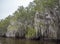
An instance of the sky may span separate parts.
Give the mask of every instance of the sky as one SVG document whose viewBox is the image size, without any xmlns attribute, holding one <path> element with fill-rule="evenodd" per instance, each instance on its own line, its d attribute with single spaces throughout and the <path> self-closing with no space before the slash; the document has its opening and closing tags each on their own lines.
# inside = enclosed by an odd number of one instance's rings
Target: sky
<svg viewBox="0 0 60 44">
<path fill-rule="evenodd" d="M 15 11 L 19 8 L 18 7 L 23 5 L 24 7 L 28 6 L 29 2 L 32 2 L 34 0 L 0 0 L 0 19 L 4 19 L 5 18 L 9 15 L 12 15 L 14 12 Z"/>
</svg>

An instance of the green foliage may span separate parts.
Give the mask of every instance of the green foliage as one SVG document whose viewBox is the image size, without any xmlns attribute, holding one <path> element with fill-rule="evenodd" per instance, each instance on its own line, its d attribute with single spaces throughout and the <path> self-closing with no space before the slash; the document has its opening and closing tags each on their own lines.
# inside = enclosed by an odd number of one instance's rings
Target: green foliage
<svg viewBox="0 0 60 44">
<path fill-rule="evenodd" d="M 2 31 L 5 32 L 7 31 L 7 28 L 10 23 L 10 16 L 9 16 L 3 20 L 0 21 L 0 30 L 4 30 Z"/>
<path fill-rule="evenodd" d="M 35 6 L 35 10 L 41 12 L 44 10 L 44 3 L 43 5 L 44 1 L 42 0 L 34 0 L 34 2 L 36 5 Z"/>
<path fill-rule="evenodd" d="M 18 28 L 19 26 L 17 24 L 19 23 L 16 24 L 17 23 L 15 22 L 20 22 L 24 25 L 19 28 L 20 30 L 20 28 L 23 29 L 26 27 L 23 28 L 23 26 L 27 25 L 25 26 L 27 27 L 29 25 L 31 25 L 31 27 L 28 27 L 27 31 L 26 29 L 27 34 L 26 32 L 26 37 L 30 38 L 34 36 L 35 36 L 36 32 L 37 31 L 33 28 L 30 28 L 35 26 L 33 26 L 34 24 L 34 19 L 36 11 L 41 12 L 42 12 L 46 9 L 44 8 L 51 8 L 57 5 L 58 4 L 58 0 L 34 0 L 34 2 L 29 2 L 31 3 L 27 6 L 29 7 L 25 7 L 21 6 L 13 13 L 13 16 L 9 16 L 3 20 L 3 18 L 0 22 L 0 30 L 7 31 L 7 27 L 9 31 L 12 30 L 10 31 L 17 29 L 18 29 Z M 44 23 L 41 22 L 37 24 L 41 25 L 39 26 L 44 26 Z M 11 25 L 11 23 L 13 23 L 14 22 L 15 25 Z M 41 18 L 43 18 L 42 15 Z"/>
<path fill-rule="evenodd" d="M 9 25 L 7 29 L 9 30 L 7 31 L 11 31 L 19 29 L 18 28 L 18 26 L 10 25 Z"/>
<path fill-rule="evenodd" d="M 45 6 L 53 7 L 56 6 L 57 2 L 58 4 L 58 0 L 47 0 L 44 2 Z"/>
<path fill-rule="evenodd" d="M 45 24 L 41 22 L 37 23 L 41 26 L 45 26 Z"/>
<path fill-rule="evenodd" d="M 31 38 L 35 36 L 36 32 L 37 31 L 33 28 L 29 27 L 27 29 L 26 36 L 27 38 Z"/>
<path fill-rule="evenodd" d="M 51 8 L 57 5 L 58 4 L 58 0 L 34 0 L 35 5 L 36 3 L 35 10 L 36 10 L 41 12 L 45 10 L 46 7 L 50 7 Z"/>
</svg>

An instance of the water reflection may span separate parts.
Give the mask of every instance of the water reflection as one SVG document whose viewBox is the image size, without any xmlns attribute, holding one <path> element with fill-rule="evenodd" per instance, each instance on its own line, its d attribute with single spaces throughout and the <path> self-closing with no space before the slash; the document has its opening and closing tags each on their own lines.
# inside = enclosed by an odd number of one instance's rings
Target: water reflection
<svg viewBox="0 0 60 44">
<path fill-rule="evenodd" d="M 57 42 L 51 41 L 39 41 L 29 40 L 31 41 L 27 40 L 24 40 L 18 39 L 6 38 L 0 38 L 0 44 L 57 44 Z M 58 44 L 59 44 L 59 43 L 58 42 Z"/>
</svg>

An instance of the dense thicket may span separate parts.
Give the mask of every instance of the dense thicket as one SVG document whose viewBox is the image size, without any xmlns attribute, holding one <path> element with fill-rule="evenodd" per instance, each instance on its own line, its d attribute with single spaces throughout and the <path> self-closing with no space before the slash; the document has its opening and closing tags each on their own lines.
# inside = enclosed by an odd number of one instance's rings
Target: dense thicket
<svg viewBox="0 0 60 44">
<path fill-rule="evenodd" d="M 43 22 L 36 23 L 38 14 L 40 15 L 40 14 L 43 14 L 41 16 L 38 17 L 44 19 L 44 21 L 49 22 L 46 20 L 46 16 L 45 16 L 47 14 L 51 16 L 51 18 L 50 18 L 52 20 L 53 23 L 50 24 L 53 25 L 53 27 L 55 28 L 54 26 L 55 26 L 59 28 L 59 25 L 58 25 L 60 21 L 60 15 L 59 15 L 60 13 L 59 13 L 60 12 L 60 7 L 59 7 L 59 0 L 34 0 L 33 2 L 30 2 L 30 4 L 28 5 L 28 7 L 23 7 L 23 6 L 20 6 L 13 14 L 12 16 L 8 16 L 7 18 L 3 19 L 0 21 L 0 30 L 1 30 L 1 32 L 6 32 L 9 33 L 9 32 L 13 32 L 13 33 L 11 33 L 12 35 L 10 36 L 15 35 L 15 36 L 19 36 L 19 37 L 26 37 L 26 38 L 36 38 L 39 37 L 40 35 L 42 35 L 43 32 L 41 32 L 44 29 L 40 30 L 41 29 L 41 25 L 42 27 L 45 27 L 45 24 Z M 38 24 L 37 26 L 34 25 Z M 48 28 L 46 28 L 48 30 Z M 9 34 L 6 34 L 9 35 Z M 54 17 L 52 18 L 52 17 Z M 38 26 L 38 25 L 40 25 Z M 49 19 L 49 18 L 48 18 Z M 39 19 L 40 20 L 40 19 Z M 56 26 L 57 25 L 57 26 Z M 47 26 L 48 27 L 48 26 Z M 36 28 L 37 27 L 37 28 Z M 39 27 L 39 28 L 38 27 Z M 38 29 L 37 29 L 38 28 Z M 39 30 L 38 29 L 39 29 Z M 57 30 L 57 29 L 56 29 Z M 38 30 L 38 31 L 37 31 Z M 14 33 L 14 34 L 13 33 Z"/>
</svg>

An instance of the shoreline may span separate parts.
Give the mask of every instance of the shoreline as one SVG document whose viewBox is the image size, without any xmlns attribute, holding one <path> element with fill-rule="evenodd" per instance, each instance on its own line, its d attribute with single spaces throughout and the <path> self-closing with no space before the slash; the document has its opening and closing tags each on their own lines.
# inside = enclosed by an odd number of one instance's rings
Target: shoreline
<svg viewBox="0 0 60 44">
<path fill-rule="evenodd" d="M 39 41 L 54 41 L 52 42 L 56 41 L 56 42 L 60 41 L 60 39 L 48 39 L 50 38 L 44 39 L 45 38 L 37 39 L 30 39 L 22 38 L 12 37 L 8 37 L 0 36 L 0 38 L 5 38 L 16 39 L 27 40 Z"/>
</svg>

